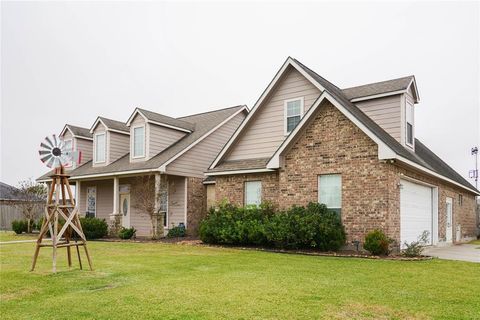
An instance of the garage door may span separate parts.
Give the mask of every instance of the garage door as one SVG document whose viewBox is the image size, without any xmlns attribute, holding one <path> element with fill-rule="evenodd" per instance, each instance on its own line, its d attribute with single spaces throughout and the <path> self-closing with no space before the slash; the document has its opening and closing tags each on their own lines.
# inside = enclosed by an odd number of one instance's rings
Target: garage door
<svg viewBox="0 0 480 320">
<path fill-rule="evenodd" d="M 402 249 L 405 241 L 409 243 L 417 240 L 424 230 L 429 231 L 430 235 L 429 245 L 431 242 L 432 237 L 433 211 L 433 191 L 431 187 L 426 186 L 408 181 L 402 179 L 401 183 L 402 187 L 400 193 L 400 213 L 401 217 L 400 234 Z"/>
</svg>

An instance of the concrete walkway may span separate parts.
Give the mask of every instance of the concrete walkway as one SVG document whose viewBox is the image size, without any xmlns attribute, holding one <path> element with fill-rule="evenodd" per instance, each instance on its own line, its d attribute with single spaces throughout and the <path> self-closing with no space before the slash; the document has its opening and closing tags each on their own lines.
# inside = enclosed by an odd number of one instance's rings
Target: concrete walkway
<svg viewBox="0 0 480 320">
<path fill-rule="evenodd" d="M 428 247 L 424 250 L 423 254 L 439 258 L 440 259 L 452 260 L 456 260 L 480 263 L 480 245 L 468 244 L 462 244 L 460 245 L 456 245 L 440 247 Z"/>
</svg>

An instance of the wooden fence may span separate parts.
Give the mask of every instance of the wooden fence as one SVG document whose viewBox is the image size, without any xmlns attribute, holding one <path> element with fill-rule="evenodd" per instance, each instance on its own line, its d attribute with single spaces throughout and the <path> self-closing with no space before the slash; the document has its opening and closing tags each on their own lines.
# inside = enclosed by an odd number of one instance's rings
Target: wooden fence
<svg viewBox="0 0 480 320">
<path fill-rule="evenodd" d="M 0 201 L 0 230 L 11 230 L 12 226 L 12 221 L 17 220 L 23 220 L 24 217 L 20 208 L 11 203 Z M 38 220 L 41 216 L 44 209 L 40 209 L 36 215 L 35 220 Z"/>
</svg>

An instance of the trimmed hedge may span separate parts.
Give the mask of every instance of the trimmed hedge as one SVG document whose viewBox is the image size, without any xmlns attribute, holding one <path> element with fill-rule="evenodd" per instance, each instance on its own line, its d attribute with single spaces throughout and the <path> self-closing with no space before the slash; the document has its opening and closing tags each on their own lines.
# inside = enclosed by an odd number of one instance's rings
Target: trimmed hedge
<svg viewBox="0 0 480 320">
<path fill-rule="evenodd" d="M 364 245 L 363 244 L 364 249 L 368 251 L 373 255 L 388 255 L 390 252 L 390 245 L 393 240 L 387 237 L 383 231 L 377 229 L 370 232 L 366 235 Z"/>
<path fill-rule="evenodd" d="M 276 212 L 269 204 L 264 204 L 259 207 L 239 207 L 229 204 L 221 204 L 217 210 L 211 209 L 208 215 L 200 224 L 200 237 L 203 242 L 215 244 L 248 245 L 253 245 L 291 249 L 314 248 L 323 251 L 337 251 L 345 244 L 346 234 L 340 218 L 335 212 L 328 210 L 324 204 L 310 203 L 305 207 L 299 207 L 295 206 L 284 212 Z"/>
<path fill-rule="evenodd" d="M 119 238 L 126 240 L 130 239 L 135 235 L 136 231 L 137 230 L 133 227 L 129 228 L 122 227 L 118 234 Z"/>
</svg>

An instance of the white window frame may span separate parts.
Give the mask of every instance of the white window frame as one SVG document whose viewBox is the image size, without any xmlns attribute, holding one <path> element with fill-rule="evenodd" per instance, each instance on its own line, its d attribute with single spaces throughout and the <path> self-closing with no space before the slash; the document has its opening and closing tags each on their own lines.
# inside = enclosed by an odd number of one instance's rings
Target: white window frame
<svg viewBox="0 0 480 320">
<path fill-rule="evenodd" d="M 94 143 L 94 162 L 97 163 L 104 163 L 106 162 L 107 154 L 107 136 L 106 132 L 98 132 L 100 133 L 95 133 L 94 138 L 95 136 Z M 98 161 L 97 156 L 97 146 L 98 136 L 101 136 L 102 134 L 105 138 L 104 151 L 104 160 L 102 161 Z"/>
<path fill-rule="evenodd" d="M 132 127 L 131 142 L 132 159 L 135 159 L 144 158 L 146 153 L 146 128 L 145 124 L 141 124 L 143 125 L 137 125 Z M 135 156 L 135 129 L 137 129 L 138 128 L 143 128 L 143 133 L 144 137 L 143 142 L 143 154 L 141 155 Z"/>
<path fill-rule="evenodd" d="M 97 187 L 95 186 L 88 186 L 86 189 L 86 205 L 85 214 L 87 214 L 88 210 L 88 193 L 88 189 L 94 189 L 95 191 L 95 208 L 94 217 L 97 217 Z"/>
<path fill-rule="evenodd" d="M 318 194 L 317 199 L 318 203 L 325 203 L 320 200 L 321 191 L 320 193 L 321 185 L 320 180 L 322 176 L 339 176 L 340 178 L 340 207 L 329 207 L 327 206 L 328 209 L 336 209 L 340 211 L 340 216 L 342 215 L 342 211 L 343 195 L 342 189 L 343 183 L 343 179 L 342 174 L 338 173 L 329 173 L 325 174 L 319 174 L 317 178 Z"/>
<path fill-rule="evenodd" d="M 263 190 L 262 181 L 260 180 L 252 180 L 248 181 L 245 181 L 244 184 L 244 206 L 253 205 L 255 204 L 247 204 L 247 187 L 249 183 L 253 183 L 253 182 L 261 184 L 260 185 L 260 197 L 258 205 L 260 205 L 262 202 L 262 188 Z"/>
<path fill-rule="evenodd" d="M 288 112 L 287 111 L 288 103 L 291 102 L 300 100 L 300 121 L 303 117 L 304 113 L 304 97 L 299 97 L 295 98 L 284 100 L 284 134 L 285 136 L 291 133 L 287 131 L 287 116 Z"/>
<path fill-rule="evenodd" d="M 414 131 L 415 133 L 414 116 L 414 105 L 408 101 L 406 101 L 405 120 L 405 144 L 413 149 L 414 145 L 415 137 Z M 409 123 L 412 127 L 412 141 L 411 144 L 408 140 L 408 125 Z M 412 122 L 409 122 L 408 116 L 409 112 L 408 109 L 410 109 L 411 117 Z"/>
<path fill-rule="evenodd" d="M 67 142 L 70 142 L 71 146 L 71 147 L 70 151 L 74 151 L 74 147 L 73 140 L 72 138 L 68 139 L 65 139 L 64 142 L 64 146 L 66 146 Z"/>
</svg>

